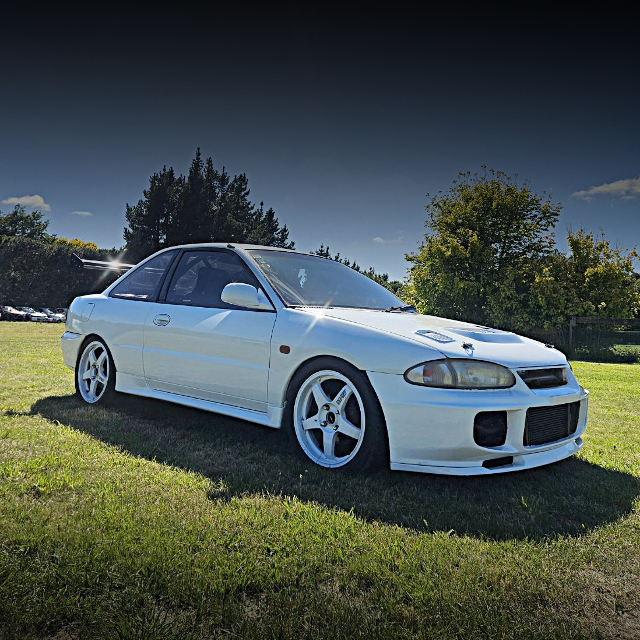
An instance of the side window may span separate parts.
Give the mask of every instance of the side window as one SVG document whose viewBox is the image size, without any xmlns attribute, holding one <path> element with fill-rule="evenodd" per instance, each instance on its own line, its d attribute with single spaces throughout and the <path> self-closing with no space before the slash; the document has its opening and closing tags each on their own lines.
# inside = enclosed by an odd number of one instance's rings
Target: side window
<svg viewBox="0 0 640 640">
<path fill-rule="evenodd" d="M 221 292 L 227 284 L 239 282 L 249 284 L 257 288 L 259 284 L 255 277 L 244 263 L 236 254 L 222 251 L 186 251 L 181 258 L 173 276 L 167 292 L 166 303 L 194 306 L 220 308 L 233 308 L 233 306 L 221 301 Z"/>
<path fill-rule="evenodd" d="M 154 299 L 161 281 L 163 274 L 178 251 L 174 250 L 165 252 L 147 261 L 144 265 L 136 268 L 129 272 L 110 292 L 109 296 L 127 299 L 144 300 L 150 300 Z"/>
</svg>

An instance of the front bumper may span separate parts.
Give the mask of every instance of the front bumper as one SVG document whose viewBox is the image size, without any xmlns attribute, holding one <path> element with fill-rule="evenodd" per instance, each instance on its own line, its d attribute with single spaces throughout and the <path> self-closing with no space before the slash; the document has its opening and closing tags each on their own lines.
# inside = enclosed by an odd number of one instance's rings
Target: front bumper
<svg viewBox="0 0 640 640">
<path fill-rule="evenodd" d="M 572 375 L 569 384 L 559 387 L 532 390 L 520 380 L 510 389 L 492 390 L 435 389 L 408 384 L 401 375 L 368 372 L 369 379 L 380 401 L 388 431 L 391 469 L 453 475 L 479 475 L 501 473 L 531 468 L 556 462 L 577 453 L 583 445 L 582 436 L 587 426 L 588 392 L 580 386 Z M 523 443 L 528 409 L 536 407 L 547 407 L 574 402 L 580 403 L 575 433 L 558 440 L 528 447 Z M 479 412 L 506 412 L 507 431 L 504 444 L 493 447 L 479 446 L 474 439 L 474 421 Z"/>
</svg>

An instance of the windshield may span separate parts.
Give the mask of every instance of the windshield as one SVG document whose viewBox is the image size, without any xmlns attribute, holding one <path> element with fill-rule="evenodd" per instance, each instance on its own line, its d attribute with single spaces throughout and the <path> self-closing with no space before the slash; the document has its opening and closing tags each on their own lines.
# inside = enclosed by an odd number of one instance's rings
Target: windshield
<svg viewBox="0 0 640 640">
<path fill-rule="evenodd" d="M 298 306 L 340 307 L 382 310 L 403 305 L 402 301 L 381 285 L 351 268 L 331 259 L 310 255 L 271 250 L 249 250 L 252 256 L 265 276 L 287 305 Z"/>
</svg>

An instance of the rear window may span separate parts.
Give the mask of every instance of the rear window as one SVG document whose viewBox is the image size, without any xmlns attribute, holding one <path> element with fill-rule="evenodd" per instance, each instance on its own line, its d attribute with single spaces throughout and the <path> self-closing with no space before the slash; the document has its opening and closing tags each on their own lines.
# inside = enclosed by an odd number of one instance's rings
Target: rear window
<svg viewBox="0 0 640 640">
<path fill-rule="evenodd" d="M 153 300 L 155 298 L 164 274 L 167 268 L 176 254 L 177 250 L 172 251 L 167 251 L 152 258 L 139 267 L 136 267 L 124 276 L 124 277 L 109 293 L 110 297 L 114 297 L 126 299 L 145 300 Z"/>
</svg>

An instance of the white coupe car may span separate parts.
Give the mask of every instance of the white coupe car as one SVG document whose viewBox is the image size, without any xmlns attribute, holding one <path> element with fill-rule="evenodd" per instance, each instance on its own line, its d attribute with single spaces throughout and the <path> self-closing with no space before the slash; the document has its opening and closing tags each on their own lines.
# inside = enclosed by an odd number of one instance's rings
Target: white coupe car
<svg viewBox="0 0 640 640">
<path fill-rule="evenodd" d="M 532 468 L 561 460 L 580 451 L 587 422 L 588 392 L 577 381 L 565 356 L 555 348 L 513 333 L 418 313 L 372 280 L 337 261 L 296 251 L 249 245 L 201 244 L 165 248 L 128 270 L 102 293 L 77 297 L 70 306 L 61 343 L 65 364 L 75 371 L 77 393 L 88 404 L 107 402 L 118 392 L 154 398 L 235 417 L 271 427 L 286 429 L 301 453 L 317 465 L 329 469 L 363 469 L 383 462 L 393 470 L 462 475 L 491 474 Z"/>
</svg>

